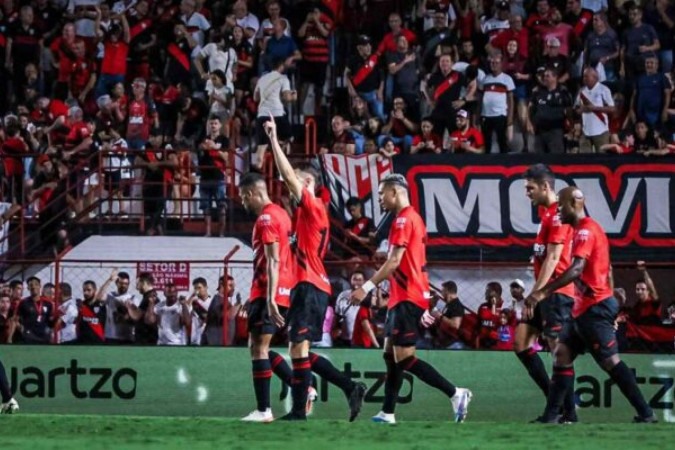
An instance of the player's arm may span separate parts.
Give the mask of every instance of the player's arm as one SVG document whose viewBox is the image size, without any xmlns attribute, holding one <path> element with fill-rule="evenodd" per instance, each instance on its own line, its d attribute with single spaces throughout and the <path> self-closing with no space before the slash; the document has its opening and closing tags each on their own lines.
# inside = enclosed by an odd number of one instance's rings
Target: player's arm
<svg viewBox="0 0 675 450">
<path fill-rule="evenodd" d="M 303 185 L 297 177 L 291 165 L 281 147 L 277 138 L 276 125 L 272 116 L 270 116 L 270 120 L 264 124 L 264 128 L 270 139 L 272 150 L 277 167 L 278 170 L 284 182 L 287 186 L 290 192 L 298 201 L 301 200 Z"/>
<path fill-rule="evenodd" d="M 548 243 L 546 251 L 546 256 L 542 264 L 540 273 L 532 289 L 534 291 L 540 290 L 543 287 L 548 283 L 556 268 L 560 260 L 564 246 L 562 243 Z"/>
<path fill-rule="evenodd" d="M 359 304 L 365 297 L 371 291 L 380 283 L 392 275 L 395 270 L 399 267 L 406 249 L 404 246 L 395 246 L 390 252 L 386 261 L 374 275 L 358 289 L 354 290 L 351 295 L 352 303 Z"/>
<path fill-rule="evenodd" d="M 586 264 L 586 259 L 578 256 L 575 256 L 569 268 L 558 278 L 548 283 L 542 288 L 534 292 L 527 297 L 526 302 L 529 303 L 535 302 L 547 297 L 557 290 L 567 285 L 580 277 Z"/>
<path fill-rule="evenodd" d="M 375 348 L 380 348 L 379 342 L 378 342 L 370 322 L 368 319 L 364 319 L 361 321 L 361 325 L 363 329 L 363 330 L 369 337 Z"/>
<path fill-rule="evenodd" d="M 442 316 L 441 319 L 441 323 L 445 324 L 445 325 L 454 330 L 459 330 L 462 322 L 463 317 L 462 316 L 450 317 Z"/>
<path fill-rule="evenodd" d="M 279 311 L 275 296 L 277 290 L 279 275 L 280 258 L 279 253 L 279 242 L 274 242 L 269 244 L 264 244 L 264 249 L 267 265 L 266 264 L 267 284 L 267 304 L 269 316 L 276 325 L 280 327 L 284 326 L 284 320 Z"/>
</svg>

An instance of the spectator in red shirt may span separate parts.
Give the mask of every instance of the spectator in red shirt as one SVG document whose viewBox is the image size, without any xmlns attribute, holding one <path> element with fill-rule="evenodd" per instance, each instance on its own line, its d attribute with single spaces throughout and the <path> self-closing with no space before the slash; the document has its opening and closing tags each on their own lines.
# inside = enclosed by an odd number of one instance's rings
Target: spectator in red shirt
<svg viewBox="0 0 675 450">
<path fill-rule="evenodd" d="M 2 155 L 4 164 L 4 176 L 7 181 L 5 201 L 12 203 L 23 204 L 24 194 L 24 171 L 23 156 L 29 152 L 28 144 L 20 137 L 20 124 L 17 118 L 7 118 L 5 130 L 6 139 L 2 144 L 0 154 Z"/>
<path fill-rule="evenodd" d="M 656 288 L 648 272 L 644 261 L 638 261 L 637 264 L 638 271 L 642 273 L 642 278 L 635 284 L 635 291 L 637 298 L 637 302 L 633 307 L 629 317 L 632 322 L 640 324 L 662 324 L 662 305 Z"/>
<path fill-rule="evenodd" d="M 134 7 L 136 14 L 129 18 L 130 42 L 128 79 L 140 78 L 149 79 L 151 74 L 150 67 L 150 50 L 157 45 L 157 36 L 153 21 L 149 14 L 149 4 L 148 0 L 140 0 Z"/>
<path fill-rule="evenodd" d="M 401 153 L 400 147 L 397 147 L 391 137 L 383 137 L 381 145 L 378 151 L 382 155 L 388 158 L 390 158 Z"/>
<path fill-rule="evenodd" d="M 414 114 L 410 114 L 406 100 L 400 96 L 395 96 L 393 103 L 393 108 L 390 115 L 389 120 L 382 128 L 382 133 L 387 134 L 394 142 L 398 146 L 402 146 L 405 151 L 409 150 L 413 140 L 413 134 L 418 131 L 418 125 L 413 119 Z M 380 143 L 382 146 L 384 138 Z"/>
<path fill-rule="evenodd" d="M 500 315 L 503 301 L 501 300 L 502 290 L 500 283 L 496 282 L 489 282 L 486 287 L 485 294 L 485 300 L 487 301 L 479 306 L 477 314 L 479 319 L 478 326 L 478 334 L 476 338 L 476 348 L 492 348 L 496 346 L 498 341 L 498 329 L 500 322 Z"/>
<path fill-rule="evenodd" d="M 129 102 L 128 109 L 128 122 L 126 136 L 128 147 L 132 150 L 141 150 L 149 139 L 151 128 L 159 128 L 159 120 L 155 105 L 151 98 L 146 95 L 146 90 L 147 84 L 145 80 L 137 77 L 132 84 L 133 99 Z"/>
<path fill-rule="evenodd" d="M 372 255 L 371 240 L 376 229 L 371 219 L 363 214 L 363 202 L 359 199 L 355 197 L 350 197 L 346 203 L 346 207 L 352 218 L 344 224 L 346 239 L 346 244 L 352 248 L 357 253 L 361 255 Z"/>
<path fill-rule="evenodd" d="M 96 89 L 96 98 L 110 93 L 115 84 L 120 82 L 124 82 L 127 71 L 127 57 L 129 52 L 130 32 L 128 23 L 125 15 L 113 15 L 111 19 L 118 19 L 121 24 L 113 23 L 107 33 L 104 33 L 99 24 L 101 16 L 99 8 L 97 12 L 96 30 L 98 38 L 103 38 L 104 54 L 101 64 L 101 74 Z"/>
<path fill-rule="evenodd" d="M 97 69 L 96 63 L 91 59 L 86 57 L 86 47 L 84 41 L 77 41 L 74 45 L 74 55 L 76 59 L 72 63 L 72 68 L 69 74 L 69 84 L 71 96 L 77 99 L 80 105 L 84 108 L 88 106 L 87 111 L 95 114 L 96 108 L 93 97 L 90 95 L 96 83 L 97 77 L 96 75 Z"/>
<path fill-rule="evenodd" d="M 414 137 L 410 149 L 410 154 L 423 153 L 441 153 L 442 149 L 442 138 L 434 132 L 434 126 L 431 118 L 428 117 L 421 120 L 421 133 Z"/>
<path fill-rule="evenodd" d="M 481 154 L 485 152 L 484 138 L 480 130 L 470 126 L 469 113 L 465 110 L 458 110 L 456 117 L 456 121 L 457 129 L 450 134 L 450 146 L 449 150 L 454 153 L 466 153 Z"/>
<path fill-rule="evenodd" d="M 377 49 L 378 54 L 383 55 L 387 52 L 396 52 L 397 48 L 397 38 L 402 34 L 408 41 L 412 45 L 416 44 L 416 37 L 415 33 L 402 27 L 402 20 L 400 15 L 394 12 L 389 15 L 389 19 L 388 21 L 391 31 L 384 36 Z"/>
<path fill-rule="evenodd" d="M 372 317 L 371 308 L 371 302 L 370 298 L 363 301 L 359 306 L 354 325 L 351 346 L 359 348 L 380 348 L 380 346 L 375 335 L 374 328 L 371 322 Z"/>
<path fill-rule="evenodd" d="M 518 54 L 527 60 L 529 53 L 529 30 L 523 26 L 523 17 L 517 14 L 512 14 L 509 20 L 510 28 L 497 35 L 486 47 L 487 52 L 491 53 L 495 50 L 501 50 L 505 55 L 507 52 L 507 48 L 508 44 L 511 40 L 515 40 L 518 44 Z"/>
</svg>

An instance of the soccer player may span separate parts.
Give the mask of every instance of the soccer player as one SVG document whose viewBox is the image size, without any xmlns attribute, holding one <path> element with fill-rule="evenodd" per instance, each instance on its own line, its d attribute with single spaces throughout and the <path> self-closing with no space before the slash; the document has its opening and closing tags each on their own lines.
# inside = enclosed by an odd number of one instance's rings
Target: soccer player
<svg viewBox="0 0 675 450">
<path fill-rule="evenodd" d="M 430 291 L 426 263 L 426 227 L 420 216 L 410 205 L 407 180 L 400 174 L 391 174 L 384 177 L 379 186 L 378 195 L 381 208 L 396 214 L 389 233 L 389 250 L 387 260 L 369 280 L 351 294 L 354 303 L 360 303 L 380 283 L 389 277 L 390 291 L 385 329 L 384 358 L 386 365 L 385 396 L 382 410 L 372 418 L 374 422 L 395 423 L 394 411 L 404 372 L 408 371 L 424 382 L 440 390 L 451 400 L 456 422 L 464 421 L 472 395 L 469 389 L 457 388 L 431 366 L 415 356 L 416 344 L 423 334 L 421 328 L 430 326 L 436 321 L 429 310 Z"/>
<path fill-rule="evenodd" d="M 555 177 L 550 168 L 543 164 L 536 164 L 529 167 L 523 176 L 525 183 L 525 191 L 533 206 L 538 207 L 541 224 L 536 237 L 533 252 L 535 283 L 532 290 L 537 291 L 551 281 L 559 277 L 570 265 L 570 251 L 572 236 L 572 229 L 569 225 L 561 223 L 558 211 L 557 195 L 554 189 Z M 514 351 L 532 379 L 547 397 L 549 392 L 550 380 L 540 356 L 533 347 L 538 337 L 542 334 L 547 340 L 551 352 L 556 347 L 558 336 L 564 325 L 570 318 L 573 303 L 574 287 L 571 283 L 558 289 L 545 299 L 537 304 L 534 310 L 530 312 L 526 307 L 523 313 L 523 319 L 518 325 L 515 332 Z M 566 400 L 562 421 L 577 422 L 574 401 L 574 393 L 571 389 Z"/>
<path fill-rule="evenodd" d="M 105 328 L 106 324 L 107 310 L 105 302 L 96 298 L 97 289 L 96 282 L 88 280 L 83 283 L 82 288 L 83 297 L 82 301 L 78 302 L 79 310 L 77 328 L 78 343 L 90 345 L 101 344 L 105 343 Z"/>
<path fill-rule="evenodd" d="M 282 356 L 269 349 L 271 338 L 282 328 L 272 321 L 268 313 L 267 300 L 272 298 L 281 317 L 285 318 L 290 302 L 290 294 L 294 281 L 290 240 L 292 226 L 290 218 L 283 208 L 273 203 L 269 197 L 264 176 L 251 172 L 242 177 L 239 184 L 240 194 L 244 208 L 257 216 L 253 229 L 252 240 L 254 255 L 254 271 L 247 312 L 248 317 L 249 343 L 252 361 L 252 370 L 254 389 L 258 408 L 242 419 L 243 421 L 262 422 L 269 422 L 274 419 L 270 406 L 270 381 L 273 370 L 287 385 L 291 385 L 292 371 Z"/>
<path fill-rule="evenodd" d="M 309 352 L 310 343 L 321 340 L 324 319 L 331 291 L 331 287 L 323 263 L 329 239 L 329 222 L 326 208 L 322 200 L 315 196 L 315 190 L 319 177 L 315 170 L 309 166 L 298 167 L 295 171 L 282 150 L 278 140 L 274 117 L 263 125 L 271 143 L 275 161 L 281 176 L 298 205 L 294 218 L 295 246 L 295 285 L 291 294 L 291 302 L 286 321 L 281 314 L 274 298 L 268 297 L 268 308 L 271 321 L 281 328 L 287 320 L 293 369 L 291 389 L 293 407 L 291 412 L 282 418 L 286 420 L 306 420 L 306 406 L 312 371 L 343 390 L 348 400 L 350 411 L 349 421 L 353 421 L 360 411 L 366 391 L 365 384 L 355 382 L 335 368 L 328 360 L 316 354 Z"/>
<path fill-rule="evenodd" d="M 537 421 L 545 423 L 557 423 L 560 409 L 567 391 L 573 389 L 574 377 L 573 360 L 587 349 L 596 361 L 609 375 L 638 413 L 633 422 L 657 422 L 653 412 L 645 401 L 636 383 L 634 373 L 619 358 L 614 324 L 620 307 L 613 295 L 608 239 L 602 227 L 584 212 L 585 197 L 581 190 L 575 187 L 567 187 L 559 192 L 559 211 L 561 222 L 573 226 L 572 259 L 570 267 L 566 271 L 526 298 L 526 307 L 532 307 L 564 286 L 574 282 L 576 291 L 572 313 L 573 320 L 565 324 L 554 352 L 553 374 L 545 412 Z"/>
</svg>

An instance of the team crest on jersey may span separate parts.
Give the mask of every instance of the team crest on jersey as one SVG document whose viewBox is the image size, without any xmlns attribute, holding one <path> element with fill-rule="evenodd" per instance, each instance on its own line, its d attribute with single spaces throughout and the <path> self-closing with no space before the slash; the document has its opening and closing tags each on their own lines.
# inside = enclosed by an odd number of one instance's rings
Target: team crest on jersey
<svg viewBox="0 0 675 450">
<path fill-rule="evenodd" d="M 577 232 L 577 233 L 575 237 L 575 240 L 580 241 L 585 241 L 589 239 L 590 235 L 590 231 L 586 229 L 582 229 Z"/>
<path fill-rule="evenodd" d="M 405 217 L 401 217 L 396 219 L 395 226 L 396 228 L 400 229 L 404 227 L 407 221 L 407 218 Z"/>
<path fill-rule="evenodd" d="M 267 226 L 271 224 L 272 220 L 271 215 L 267 214 L 263 214 L 259 217 L 259 221 L 262 226 Z"/>
<path fill-rule="evenodd" d="M 561 221 L 560 215 L 556 213 L 556 214 L 553 215 L 552 220 L 552 224 L 555 226 L 561 226 L 562 222 Z"/>
</svg>

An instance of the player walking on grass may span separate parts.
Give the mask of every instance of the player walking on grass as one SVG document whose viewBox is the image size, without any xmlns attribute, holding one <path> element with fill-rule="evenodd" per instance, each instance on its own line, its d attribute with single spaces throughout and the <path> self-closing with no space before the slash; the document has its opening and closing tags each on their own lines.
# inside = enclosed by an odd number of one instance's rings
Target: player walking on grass
<svg viewBox="0 0 675 450">
<path fill-rule="evenodd" d="M 382 411 L 372 418 L 374 422 L 395 423 L 395 406 L 403 378 L 403 372 L 408 371 L 427 384 L 440 390 L 450 398 L 457 423 L 465 420 L 472 395 L 470 390 L 456 387 L 446 379 L 430 365 L 415 356 L 416 343 L 422 335 L 422 327 L 430 327 L 436 321 L 429 310 L 430 291 L 426 263 L 426 228 L 420 216 L 410 205 L 407 182 L 402 175 L 392 174 L 383 178 L 379 186 L 378 194 L 381 207 L 396 214 L 389 233 L 389 252 L 387 260 L 371 279 L 351 294 L 353 303 L 360 303 L 380 283 L 389 277 L 390 293 L 385 329 L 384 359 L 386 364 L 385 395 Z"/>
<path fill-rule="evenodd" d="M 533 257 L 535 281 L 532 291 L 536 291 L 561 275 L 570 266 L 572 231 L 571 226 L 561 222 L 558 212 L 557 196 L 554 189 L 555 177 L 552 171 L 544 164 L 534 164 L 524 174 L 526 194 L 534 206 L 538 207 L 541 223 L 535 240 Z M 558 289 L 548 297 L 537 303 L 533 311 L 525 309 L 522 322 L 518 324 L 515 334 L 514 350 L 518 358 L 527 370 L 530 376 L 547 397 L 549 392 L 550 379 L 541 358 L 533 347 L 538 337 L 542 334 L 547 339 L 551 352 L 555 348 L 559 335 L 565 323 L 570 320 L 575 286 L 569 284 Z M 566 422 L 577 422 L 574 400 L 574 392 L 572 388 L 565 399 L 564 412 L 562 420 Z"/>
<path fill-rule="evenodd" d="M 535 308 L 537 303 L 550 296 L 559 289 L 573 282 L 575 286 L 575 295 L 571 321 L 565 324 L 554 352 L 553 374 L 545 412 L 537 421 L 545 423 L 558 423 L 560 410 L 567 392 L 573 388 L 574 380 L 573 361 L 587 349 L 596 361 L 609 375 L 638 413 L 633 422 L 656 422 L 656 418 L 639 390 L 633 373 L 619 357 L 614 325 L 620 307 L 613 295 L 608 239 L 604 231 L 599 224 L 585 214 L 584 206 L 585 200 L 582 191 L 575 187 L 567 187 L 559 192 L 559 212 L 562 223 L 571 225 L 573 229 L 572 260 L 570 267 L 558 277 L 532 293 L 525 300 L 527 308 Z"/>
<path fill-rule="evenodd" d="M 8 378 L 4 366 L 0 359 L 0 393 L 1 397 L 0 410 L 0 414 L 11 414 L 19 411 L 19 407 L 18 402 L 13 398 Z"/>
<path fill-rule="evenodd" d="M 269 422 L 273 420 L 270 404 L 270 382 L 273 371 L 287 385 L 291 385 L 292 371 L 281 355 L 269 349 L 272 337 L 281 329 L 269 317 L 266 299 L 274 299 L 280 315 L 285 318 L 289 306 L 291 289 L 294 284 L 294 277 L 290 244 L 291 220 L 285 210 L 270 200 L 265 181 L 262 175 L 255 173 L 248 173 L 242 177 L 239 186 L 240 194 L 244 208 L 258 216 L 253 228 L 252 239 L 254 254 L 254 271 L 247 311 L 249 335 L 249 347 L 251 352 L 253 383 L 258 408 L 242 419 L 243 421 L 262 422 Z"/>
<path fill-rule="evenodd" d="M 322 201 L 314 195 L 315 190 L 319 177 L 315 170 L 309 166 L 298 167 L 294 170 L 278 143 L 275 120 L 271 117 L 262 126 L 269 137 L 275 161 L 280 174 L 291 194 L 298 204 L 293 223 L 296 241 L 294 245 L 295 265 L 295 285 L 291 294 L 291 302 L 287 317 L 290 351 L 293 367 L 291 390 L 293 407 L 291 412 L 282 418 L 286 420 L 306 420 L 306 406 L 312 371 L 343 390 L 349 402 L 350 414 L 349 420 L 353 421 L 360 411 L 366 391 L 365 384 L 355 382 L 335 368 L 328 360 L 309 351 L 311 342 L 321 340 L 324 317 L 328 304 L 331 287 L 323 263 L 329 239 L 329 222 L 326 209 Z M 275 325 L 282 327 L 286 322 L 274 298 L 268 297 L 267 301 L 270 317 Z"/>
</svg>

